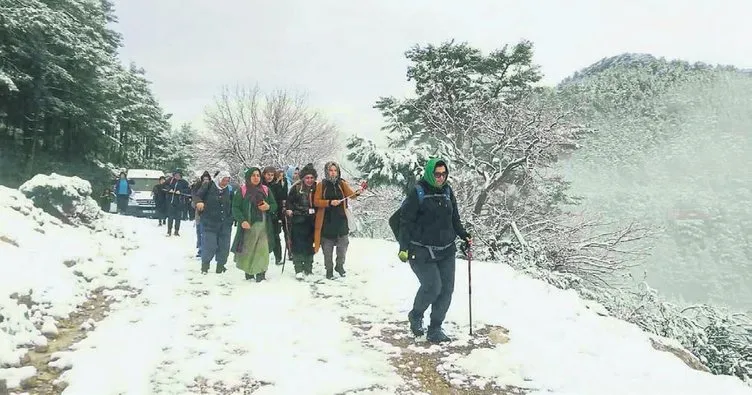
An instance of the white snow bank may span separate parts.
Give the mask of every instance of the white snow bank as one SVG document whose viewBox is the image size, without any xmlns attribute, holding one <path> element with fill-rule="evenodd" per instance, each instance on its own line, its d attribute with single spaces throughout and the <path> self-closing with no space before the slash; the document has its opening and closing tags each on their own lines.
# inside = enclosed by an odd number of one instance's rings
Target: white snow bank
<svg viewBox="0 0 752 395">
<path fill-rule="evenodd" d="M 68 177 L 53 173 L 49 175 L 38 174 L 20 186 L 19 191 L 32 200 L 35 204 L 49 214 L 62 220 L 67 223 L 78 225 L 93 225 L 95 221 L 103 217 L 103 213 L 96 201 L 91 197 L 92 189 L 89 182 L 78 177 Z"/>
<path fill-rule="evenodd" d="M 127 225 L 139 237 L 137 243 L 86 228 L 67 226 L 36 208 L 20 192 L 0 187 L 0 315 L 0 377 L 15 386 L 34 371 L 17 370 L 24 346 L 46 343 L 42 330 L 54 333 L 54 319 L 67 315 L 93 289 L 126 281 L 143 289 L 137 298 L 126 298 L 118 291 L 108 295 L 122 301 L 102 322 L 82 325 L 93 330 L 69 351 L 57 352 L 51 365 L 66 369 L 60 379 L 68 384 L 63 394 L 174 393 L 232 394 L 253 391 L 260 394 L 408 393 L 407 384 L 388 360 L 402 351 L 378 339 L 385 329 L 407 334 L 406 316 L 418 284 L 409 266 L 396 260 L 397 245 L 384 241 L 351 239 L 346 278 L 314 284 L 297 282 L 289 265 L 283 276 L 272 263 L 265 284 L 247 282 L 229 260 L 227 274 L 199 276 L 199 261 L 192 257 L 196 245 L 192 232 L 184 232 L 184 236 L 166 238 L 154 222 L 104 214 L 102 223 Z M 578 297 L 573 291 L 563 291 L 501 265 L 478 262 L 473 265 L 473 313 L 475 329 L 493 325 L 508 329 L 508 340 L 489 348 L 477 347 L 467 354 L 441 352 L 439 371 L 459 388 L 485 382 L 524 388 L 528 393 L 554 395 L 659 395 L 751 394 L 752 390 L 735 378 L 716 376 L 689 368 L 673 354 L 653 349 L 650 336 L 631 324 L 598 314 L 603 309 Z M 454 299 L 444 329 L 457 339 L 453 345 L 473 345 L 477 339 L 468 337 L 467 263 L 458 259 Z M 371 330 L 360 332 L 345 322 L 352 317 L 371 324 Z M 320 279 L 323 272 L 319 253 L 314 270 Z M 140 246 L 125 257 L 122 248 Z M 414 351 L 429 352 L 440 348 L 425 349 L 413 346 Z"/>
<path fill-rule="evenodd" d="M 28 348 L 48 344 L 44 333 L 51 337 L 57 336 L 56 319 L 65 318 L 88 298 L 91 292 L 100 287 L 113 287 L 122 282 L 117 273 L 123 271 L 117 264 L 117 258 L 123 255 L 125 250 L 133 247 L 133 239 L 122 238 L 123 231 L 109 215 L 99 217 L 96 230 L 84 227 L 69 226 L 38 208 L 20 191 L 0 186 L 0 379 L 8 379 L 9 386 L 14 386 L 26 376 L 34 374 L 33 368 L 18 369 Z M 90 192 L 87 181 L 58 176 L 53 180 L 60 185 L 68 178 L 74 186 L 61 187 L 73 202 L 82 202 L 83 206 L 77 206 L 78 212 L 87 212 L 88 208 L 87 197 L 74 194 Z M 27 191 L 40 188 L 42 177 L 37 176 L 26 184 Z M 111 237 L 114 233 L 121 238 Z"/>
<path fill-rule="evenodd" d="M 518 273 L 506 265 L 477 262 L 473 264 L 473 319 L 476 329 L 484 325 L 501 326 L 509 330 L 509 342 L 489 349 L 476 349 L 467 356 L 455 354 L 444 357 L 441 369 L 458 383 L 480 379 L 491 380 L 502 386 L 513 386 L 530 389 L 539 394 L 617 395 L 622 394 L 661 395 L 752 394 L 752 389 L 734 377 L 714 375 L 692 369 L 671 353 L 655 350 L 651 344 L 651 336 L 632 324 L 610 317 L 600 316 L 590 302 L 583 302 L 573 290 L 565 291 Z M 357 277 L 357 281 L 349 286 L 326 285 L 322 292 L 336 294 L 345 306 L 360 319 L 376 323 L 406 320 L 418 283 L 408 264 L 403 264 L 396 259 L 397 245 L 392 243 L 372 240 L 352 240 L 348 254 L 350 274 Z M 455 344 L 469 344 L 467 261 L 457 260 L 454 299 L 444 328 L 457 339 Z"/>
</svg>

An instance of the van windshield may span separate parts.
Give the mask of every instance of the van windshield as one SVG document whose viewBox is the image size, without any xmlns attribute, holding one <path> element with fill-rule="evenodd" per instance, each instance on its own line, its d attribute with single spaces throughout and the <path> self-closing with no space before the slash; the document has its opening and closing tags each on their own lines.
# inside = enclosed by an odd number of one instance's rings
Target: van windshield
<svg viewBox="0 0 752 395">
<path fill-rule="evenodd" d="M 158 183 L 159 179 L 145 178 L 133 178 L 129 179 L 132 181 L 131 187 L 134 191 L 145 192 L 151 192 L 154 186 Z"/>
</svg>

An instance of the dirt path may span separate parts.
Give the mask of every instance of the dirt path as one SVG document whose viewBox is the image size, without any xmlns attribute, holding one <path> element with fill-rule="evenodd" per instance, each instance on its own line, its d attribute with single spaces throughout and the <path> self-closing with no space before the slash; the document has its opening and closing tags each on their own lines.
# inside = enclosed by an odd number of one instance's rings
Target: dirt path
<svg viewBox="0 0 752 395">
<path fill-rule="evenodd" d="M 501 327 L 485 327 L 474 333 L 474 346 L 448 344 L 439 346 L 426 342 L 416 342 L 413 336 L 404 330 L 393 329 L 396 327 L 407 326 L 406 322 L 391 322 L 388 328 L 380 329 L 375 339 L 400 349 L 399 355 L 390 359 L 392 364 L 410 386 L 405 393 L 422 392 L 437 394 L 457 395 L 462 394 L 495 395 L 524 395 L 527 391 L 521 388 L 507 387 L 501 387 L 492 383 L 487 383 L 482 387 L 477 385 L 477 377 L 462 377 L 445 369 L 443 358 L 449 355 L 455 354 L 466 356 L 474 349 L 481 348 L 491 348 L 498 344 L 502 344 L 508 341 L 508 331 Z M 347 322 L 351 324 L 360 336 L 373 338 L 373 323 L 363 321 L 353 317 L 348 317 Z"/>
<path fill-rule="evenodd" d="M 390 361 L 400 375 L 408 384 L 397 393 L 406 394 L 424 393 L 453 395 L 460 394 L 470 394 L 523 395 L 529 390 L 513 387 L 502 387 L 490 382 L 485 382 L 479 377 L 469 377 L 453 372 L 446 358 L 451 355 L 468 356 L 473 349 L 484 348 L 491 348 L 509 341 L 509 331 L 502 327 L 487 326 L 474 332 L 473 346 L 463 344 L 433 345 L 427 342 L 417 342 L 412 334 L 408 332 L 408 322 L 374 322 L 366 321 L 361 314 L 359 318 L 351 315 L 344 320 L 351 325 L 356 336 L 368 346 L 374 348 L 374 340 L 380 350 L 385 344 L 400 350 Z M 331 287 L 346 288 L 355 284 L 316 282 L 310 284 L 313 297 L 325 299 L 337 299 L 336 303 L 346 309 L 351 304 L 356 302 L 348 297 L 346 292 L 330 294 Z M 358 304 L 365 304 L 375 309 L 380 308 L 359 298 Z"/>
<path fill-rule="evenodd" d="M 53 336 L 48 336 L 49 340 L 47 345 L 28 351 L 23 361 L 23 366 L 33 366 L 38 371 L 35 376 L 22 381 L 21 386 L 21 391 L 32 395 L 46 395 L 61 394 L 65 388 L 66 384 L 57 380 L 64 371 L 50 366 L 50 362 L 55 361 L 54 354 L 60 351 L 69 350 L 71 346 L 85 338 L 88 331 L 94 329 L 95 325 L 106 317 L 116 299 L 107 295 L 107 291 L 114 290 L 127 292 L 129 297 L 136 297 L 140 291 L 124 286 L 119 286 L 111 289 L 99 288 L 93 291 L 92 296 L 67 318 L 58 321 L 58 333 Z M 34 303 L 30 299 L 24 303 Z M 15 394 L 20 392 L 11 391 L 10 394 Z"/>
</svg>

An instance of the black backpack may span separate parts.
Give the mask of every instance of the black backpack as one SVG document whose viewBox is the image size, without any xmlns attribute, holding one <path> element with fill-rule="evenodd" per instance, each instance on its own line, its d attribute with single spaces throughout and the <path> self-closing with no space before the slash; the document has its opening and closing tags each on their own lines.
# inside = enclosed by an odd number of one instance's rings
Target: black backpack
<svg viewBox="0 0 752 395">
<path fill-rule="evenodd" d="M 415 187 L 419 203 L 421 205 L 426 198 L 432 198 L 441 197 L 445 198 L 447 202 L 451 202 L 451 187 L 446 186 L 441 194 L 432 194 L 426 195 L 424 189 L 420 184 L 416 184 Z M 396 240 L 399 240 L 400 222 L 402 208 L 406 205 L 407 198 L 405 198 L 398 209 L 391 215 L 388 221 L 391 229 Z"/>
</svg>

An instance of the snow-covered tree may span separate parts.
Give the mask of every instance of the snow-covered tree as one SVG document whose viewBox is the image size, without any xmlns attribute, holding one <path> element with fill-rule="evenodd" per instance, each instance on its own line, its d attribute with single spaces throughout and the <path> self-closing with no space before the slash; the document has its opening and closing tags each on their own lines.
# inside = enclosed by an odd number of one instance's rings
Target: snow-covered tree
<svg viewBox="0 0 752 395">
<path fill-rule="evenodd" d="M 283 166 L 287 164 L 302 164 L 309 163 L 322 164 L 335 156 L 341 146 L 340 134 L 334 124 L 308 106 L 305 96 L 300 94 L 295 95 L 285 91 L 276 91 L 266 94 L 262 93 L 258 86 L 250 87 L 239 86 L 234 89 L 224 88 L 212 107 L 207 110 L 205 118 L 206 128 L 198 137 L 195 154 L 198 167 L 215 168 L 219 165 L 228 167 L 235 173 L 241 172 L 243 168 L 254 166 Z"/>
<path fill-rule="evenodd" d="M 123 167 L 141 166 L 154 160 L 163 134 L 169 127 L 166 117 L 153 95 L 142 70 L 134 66 L 123 68 L 117 53 L 122 37 L 110 27 L 116 22 L 112 1 L 108 0 L 0 1 L 0 75 L 0 159 L 0 182 L 15 184 L 39 172 L 82 175 L 92 180 L 98 175 L 107 178 L 107 172 L 100 172 L 95 162 L 111 162 Z"/>
<path fill-rule="evenodd" d="M 349 158 L 372 185 L 396 185 L 407 190 L 421 173 L 421 167 L 428 156 L 439 156 L 449 161 L 451 181 L 461 204 L 464 217 L 470 220 L 479 245 L 484 245 L 495 255 L 511 234 L 520 235 L 517 226 L 531 225 L 558 214 L 559 209 L 553 202 L 566 202 L 565 185 L 560 179 L 546 175 L 545 171 L 557 158 L 559 152 L 576 146 L 575 139 L 582 129 L 569 121 L 570 109 L 562 105 L 552 90 L 536 86 L 541 77 L 539 67 L 532 62 L 532 43 L 523 41 L 485 55 L 464 43 L 447 42 L 440 45 L 416 46 L 405 53 L 410 63 L 407 74 L 408 80 L 415 83 L 415 96 L 401 100 L 390 97 L 380 98 L 375 105 L 384 115 L 387 147 L 381 149 L 365 139 L 354 137 L 348 141 Z"/>
<path fill-rule="evenodd" d="M 177 128 L 171 128 L 165 136 L 163 145 L 160 147 L 161 157 L 159 163 L 159 167 L 171 171 L 178 169 L 186 170 L 194 164 L 194 146 L 196 142 L 197 132 L 190 124 L 186 123 Z"/>
</svg>

